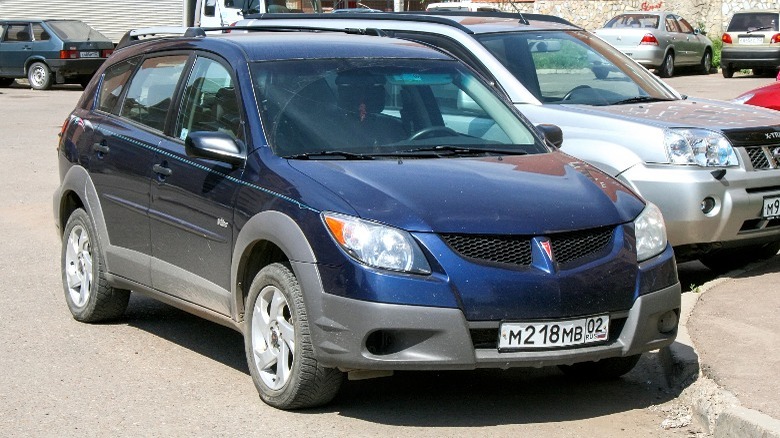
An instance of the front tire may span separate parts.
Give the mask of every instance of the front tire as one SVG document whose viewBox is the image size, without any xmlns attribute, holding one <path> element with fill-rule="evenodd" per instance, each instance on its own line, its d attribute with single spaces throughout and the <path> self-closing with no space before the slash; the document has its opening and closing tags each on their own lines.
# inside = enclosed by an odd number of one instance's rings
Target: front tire
<svg viewBox="0 0 780 438">
<path fill-rule="evenodd" d="M 31 88 L 38 90 L 46 90 L 52 87 L 52 78 L 51 71 L 45 63 L 41 62 L 35 62 L 28 68 L 28 78 Z"/>
<path fill-rule="evenodd" d="M 747 247 L 717 250 L 704 256 L 700 257 L 700 261 L 708 268 L 718 273 L 725 273 L 744 266 L 750 263 L 761 260 L 772 258 L 780 251 L 780 241 L 764 244 L 747 246 Z"/>
<path fill-rule="evenodd" d="M 245 349 L 250 373 L 261 398 L 268 405 L 281 409 L 296 409 L 320 406 L 328 403 L 336 396 L 343 380 L 343 373 L 336 369 L 323 367 L 317 363 L 311 341 L 307 314 L 300 285 L 288 264 L 274 263 L 262 269 L 251 284 L 246 304 L 246 316 Z"/>
<path fill-rule="evenodd" d="M 67 304 L 74 318 L 82 322 L 98 322 L 118 318 L 125 312 L 129 301 L 130 291 L 111 287 L 105 277 L 104 265 L 102 259 L 102 253 L 95 229 L 89 216 L 83 209 L 77 209 L 71 215 L 67 221 L 63 235 L 61 260 L 62 268 L 62 280 Z"/>
<path fill-rule="evenodd" d="M 632 356 L 607 358 L 596 362 L 585 362 L 559 366 L 560 370 L 569 377 L 584 380 L 609 380 L 616 379 L 630 372 L 637 364 L 642 354 Z"/>
<path fill-rule="evenodd" d="M 659 75 L 663 78 L 669 78 L 673 76 L 674 70 L 674 56 L 672 52 L 668 52 L 665 56 L 662 64 L 659 68 Z"/>
<path fill-rule="evenodd" d="M 13 84 L 15 80 L 14 78 L 0 77 L 0 88 L 4 88 L 9 87 Z"/>
</svg>

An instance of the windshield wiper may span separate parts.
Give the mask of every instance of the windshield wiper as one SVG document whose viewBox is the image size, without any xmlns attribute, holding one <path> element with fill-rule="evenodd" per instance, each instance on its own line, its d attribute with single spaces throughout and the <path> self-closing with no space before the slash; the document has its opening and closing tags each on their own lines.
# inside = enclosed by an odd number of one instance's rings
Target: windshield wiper
<svg viewBox="0 0 780 438">
<path fill-rule="evenodd" d="M 285 156 L 282 158 L 291 159 L 303 159 L 307 160 L 312 159 L 316 159 L 320 157 L 339 157 L 350 160 L 372 160 L 375 158 L 371 155 L 361 154 L 344 151 L 332 150 L 328 150 L 324 151 L 303 153 Z"/>
<path fill-rule="evenodd" d="M 658 98 L 649 96 L 638 96 L 630 98 L 611 103 L 612 105 L 616 105 L 636 103 L 643 103 L 663 101 L 669 101 L 673 99 Z"/>
<path fill-rule="evenodd" d="M 749 30 L 748 29 L 747 33 L 751 33 L 753 32 L 765 30 L 774 28 L 772 27 L 774 26 L 764 26 Z"/>
<path fill-rule="evenodd" d="M 415 156 L 424 155 L 432 153 L 436 156 L 469 155 L 495 154 L 516 155 L 526 155 L 528 152 L 522 150 L 512 149 L 500 149 L 476 147 L 445 145 L 437 145 L 435 146 L 411 149 L 396 152 L 392 152 L 373 155 L 388 156 Z"/>
</svg>

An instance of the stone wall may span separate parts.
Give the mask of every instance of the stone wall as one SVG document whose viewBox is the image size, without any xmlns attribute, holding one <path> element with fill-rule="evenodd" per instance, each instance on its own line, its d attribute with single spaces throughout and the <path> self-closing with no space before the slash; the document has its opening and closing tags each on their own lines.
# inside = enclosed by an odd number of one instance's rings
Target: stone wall
<svg viewBox="0 0 780 438">
<path fill-rule="evenodd" d="M 780 9 L 780 0 L 537 0 L 533 2 L 489 2 L 508 12 L 542 13 L 559 16 L 587 29 L 592 30 L 601 27 L 607 20 L 620 13 L 627 11 L 639 11 L 666 10 L 675 12 L 688 20 L 693 27 L 704 29 L 711 38 L 719 39 L 734 12 L 750 9 Z"/>
</svg>

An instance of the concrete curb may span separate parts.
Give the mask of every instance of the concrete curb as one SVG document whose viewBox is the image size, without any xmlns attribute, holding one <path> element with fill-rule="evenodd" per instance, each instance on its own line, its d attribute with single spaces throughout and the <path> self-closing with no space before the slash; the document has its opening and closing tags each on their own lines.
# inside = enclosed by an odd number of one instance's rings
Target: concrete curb
<svg viewBox="0 0 780 438">
<path fill-rule="evenodd" d="M 743 407 L 735 395 L 717 384 L 700 364 L 698 355 L 687 329 L 687 322 L 700 296 L 720 284 L 731 281 L 730 277 L 738 275 L 757 266 L 755 263 L 744 270 L 731 272 L 728 277 L 722 277 L 709 282 L 699 287 L 696 291 L 683 294 L 679 328 L 676 341 L 669 347 L 661 351 L 659 357 L 666 373 L 669 386 L 685 386 L 690 382 L 680 397 L 690 405 L 694 419 L 709 434 L 717 438 L 780 438 L 780 421 L 758 411 Z"/>
</svg>

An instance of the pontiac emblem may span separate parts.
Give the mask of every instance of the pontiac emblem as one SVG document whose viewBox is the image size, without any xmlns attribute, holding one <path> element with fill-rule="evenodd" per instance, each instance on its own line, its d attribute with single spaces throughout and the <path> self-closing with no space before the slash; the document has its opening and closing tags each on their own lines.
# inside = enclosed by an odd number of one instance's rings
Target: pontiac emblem
<svg viewBox="0 0 780 438">
<path fill-rule="evenodd" d="M 549 260 L 554 261 L 552 251 L 551 244 L 549 240 L 545 240 L 540 242 L 542 248 L 546 254 Z"/>
</svg>

